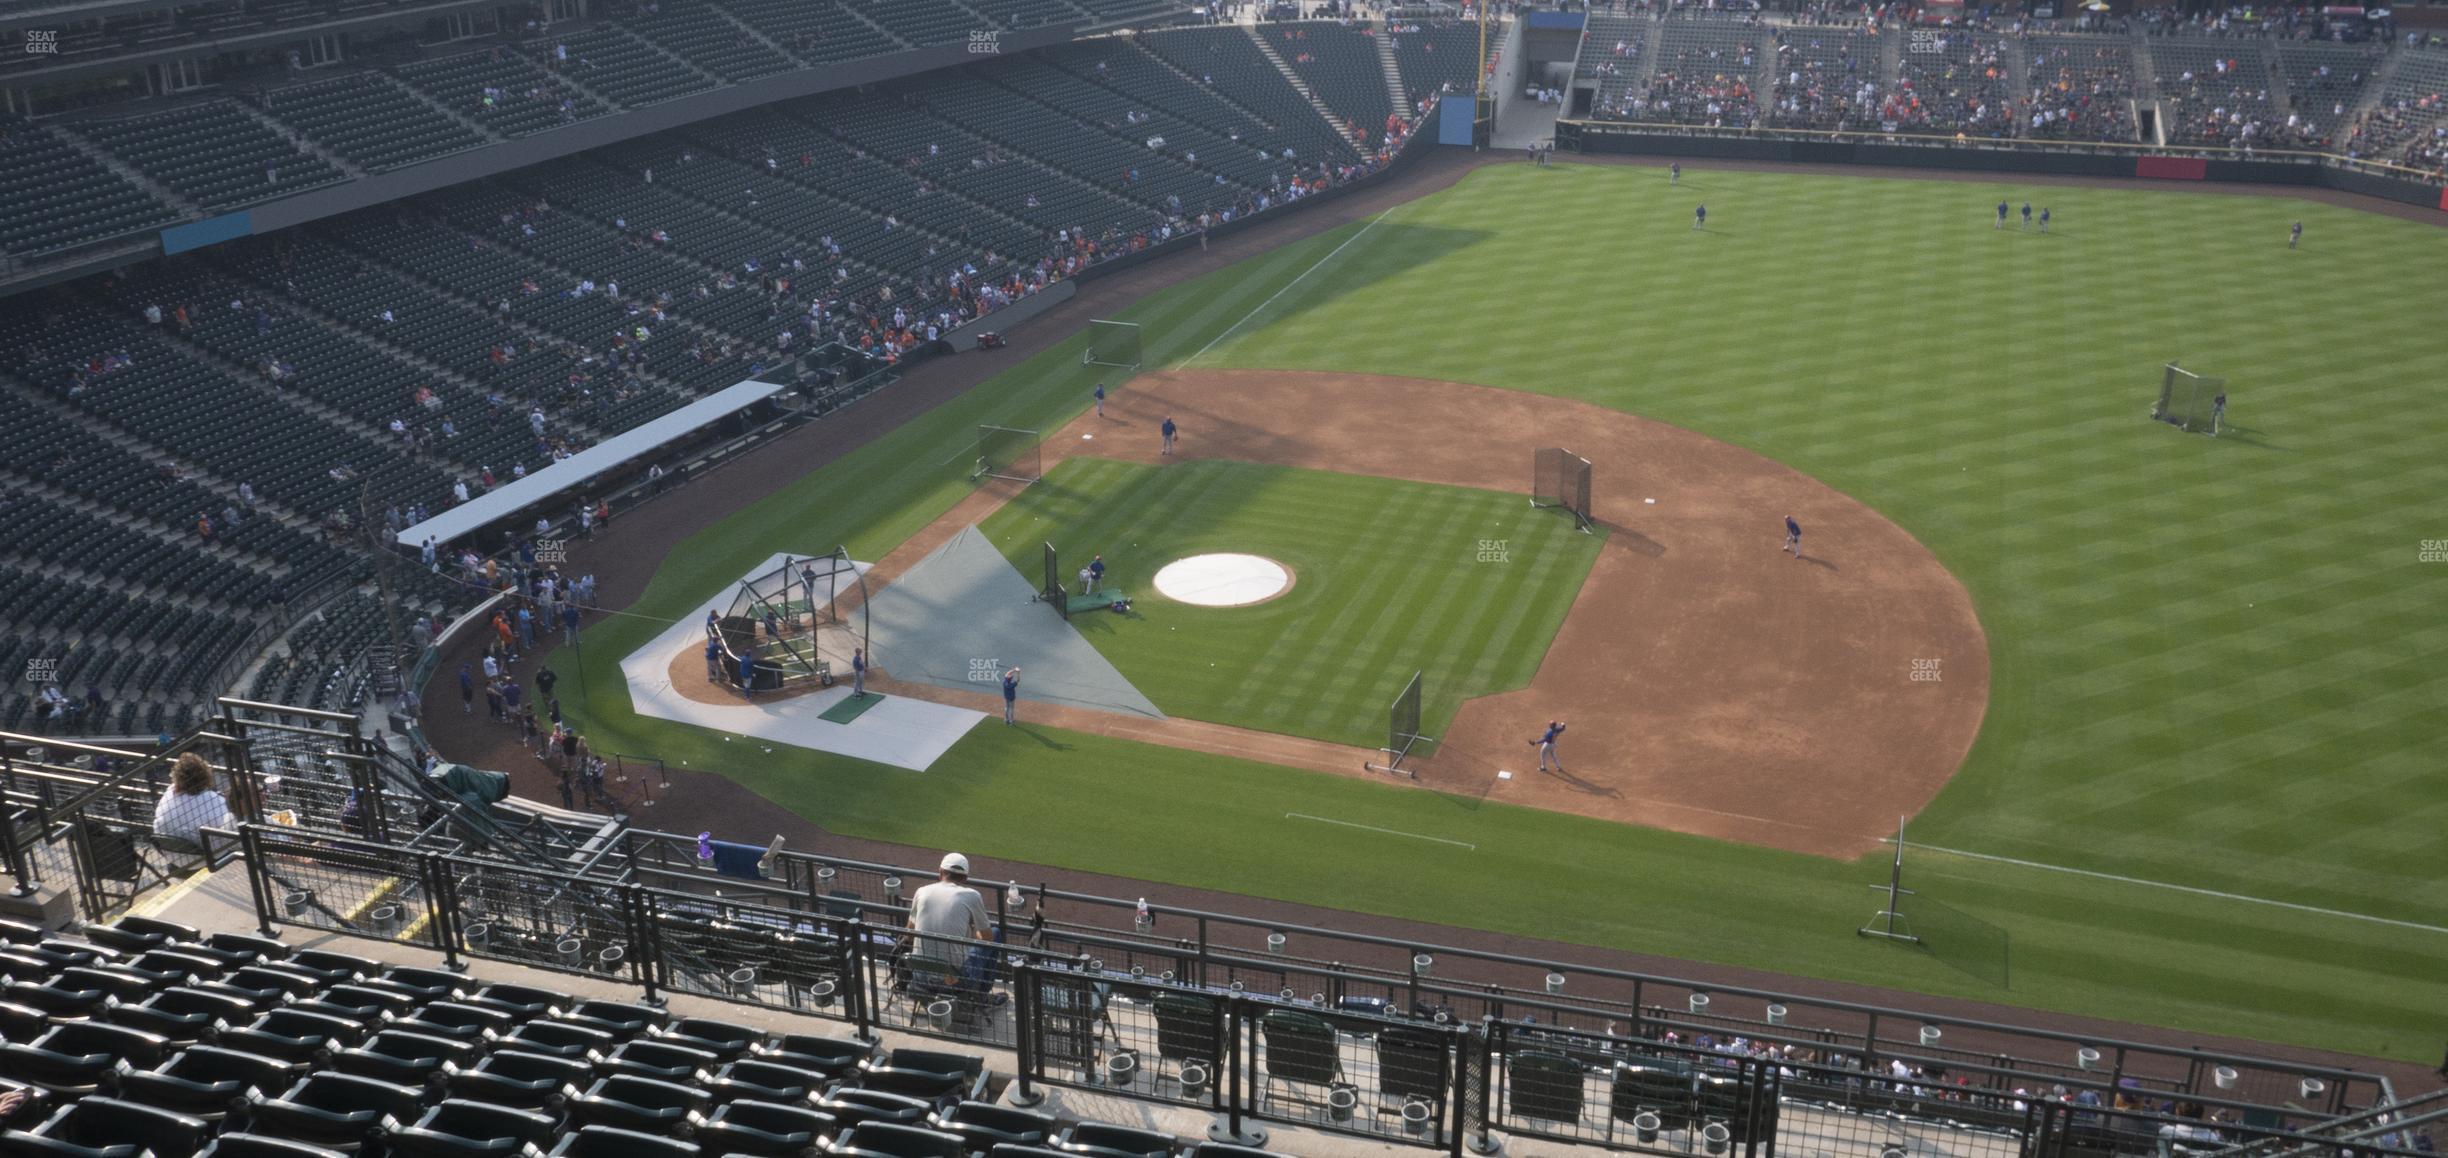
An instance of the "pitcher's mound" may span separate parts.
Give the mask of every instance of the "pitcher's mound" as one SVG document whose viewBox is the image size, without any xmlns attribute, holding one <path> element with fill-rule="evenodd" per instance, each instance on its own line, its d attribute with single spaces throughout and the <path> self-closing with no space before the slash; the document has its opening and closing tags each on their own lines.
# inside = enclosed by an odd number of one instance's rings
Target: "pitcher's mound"
<svg viewBox="0 0 2448 1158">
<path fill-rule="evenodd" d="M 1292 587 L 1292 575 L 1284 565 L 1263 557 L 1236 553 L 1220 553 L 1194 556 L 1168 563 L 1153 576 L 1153 586 L 1163 596 L 1181 603 L 1212 607 L 1237 607 L 1259 603 L 1276 597 Z"/>
</svg>

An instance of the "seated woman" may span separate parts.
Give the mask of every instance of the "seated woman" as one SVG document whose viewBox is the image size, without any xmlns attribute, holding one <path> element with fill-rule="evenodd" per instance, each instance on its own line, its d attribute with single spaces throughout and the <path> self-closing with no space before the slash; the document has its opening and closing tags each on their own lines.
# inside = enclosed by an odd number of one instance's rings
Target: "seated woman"
<svg viewBox="0 0 2448 1158">
<path fill-rule="evenodd" d="M 200 844 L 199 831 L 204 827 L 227 828 L 234 824 L 225 797 L 215 790 L 212 769 L 202 757 L 192 752 L 179 757 L 173 767 L 170 786 L 157 803 L 153 824 L 156 837 Z"/>
</svg>

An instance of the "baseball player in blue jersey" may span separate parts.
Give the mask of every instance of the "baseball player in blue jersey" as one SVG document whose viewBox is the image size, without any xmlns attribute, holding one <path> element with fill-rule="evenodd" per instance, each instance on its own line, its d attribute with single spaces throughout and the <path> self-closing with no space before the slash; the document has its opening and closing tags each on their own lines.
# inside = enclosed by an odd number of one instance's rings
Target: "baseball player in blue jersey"
<svg viewBox="0 0 2448 1158">
<path fill-rule="evenodd" d="M 1017 692 L 1020 680 L 1020 668 L 1016 666 L 1003 673 L 1001 680 L 1001 687 L 1004 703 L 1004 719 L 1007 726 L 1016 723 L 1015 717 Z"/>
<path fill-rule="evenodd" d="M 1528 742 L 1539 749 L 1540 762 L 1539 771 L 1547 771 L 1551 762 L 1556 772 L 1565 771 L 1557 750 L 1557 743 L 1566 726 L 1561 720 L 1551 720 L 1540 737 L 1532 739 Z"/>
<path fill-rule="evenodd" d="M 1168 415 L 1163 421 L 1160 429 L 1162 438 L 1162 445 L 1161 454 L 1166 455 L 1174 454 L 1178 431 L 1177 425 L 1172 417 Z"/>
<path fill-rule="evenodd" d="M 1998 204 L 1996 210 L 1996 220 L 1993 228 L 2002 230 L 2008 218 L 2010 207 L 2007 201 L 2002 200 Z"/>
<path fill-rule="evenodd" d="M 2214 398 L 2212 410 L 2212 429 L 2211 434 L 2214 438 L 2218 433 L 2223 421 L 2227 405 L 2227 397 L 2222 389 Z"/>
<path fill-rule="evenodd" d="M 1697 206 L 1695 210 L 1695 220 L 1694 231 L 1704 230 L 1706 214 L 1705 204 Z"/>
<path fill-rule="evenodd" d="M 2031 229 L 2033 221 L 2033 209 L 2030 203 L 2026 202 L 2021 207 L 2022 228 L 2027 231 Z"/>
<path fill-rule="evenodd" d="M 1670 185 L 1679 184 L 1679 180 L 1681 169 L 1679 162 L 1670 163 Z"/>
<path fill-rule="evenodd" d="M 1103 382 L 1098 382 L 1094 389 L 1095 412 L 1098 417 L 1104 417 L 1104 405 L 1106 397 L 1106 390 Z"/>
<path fill-rule="evenodd" d="M 2289 248 L 2293 249 L 2297 247 L 2303 232 L 2303 223 L 2299 220 L 2293 223 L 2290 235 Z"/>
<path fill-rule="evenodd" d="M 2047 234 L 2051 218 L 2051 211 L 2044 206 L 2039 212 L 2039 233 Z"/>
<path fill-rule="evenodd" d="M 1802 534 L 1801 528 L 1795 518 L 1789 515 L 1785 517 L 1786 538 L 1782 550 L 1790 552 L 1797 560 L 1802 558 L 1800 546 Z"/>
</svg>

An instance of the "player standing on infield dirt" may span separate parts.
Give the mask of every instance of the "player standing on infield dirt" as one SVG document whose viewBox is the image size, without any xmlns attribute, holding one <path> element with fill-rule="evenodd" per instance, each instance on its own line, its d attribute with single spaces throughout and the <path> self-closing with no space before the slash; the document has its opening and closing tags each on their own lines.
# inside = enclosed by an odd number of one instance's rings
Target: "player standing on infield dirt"
<svg viewBox="0 0 2448 1158">
<path fill-rule="evenodd" d="M 1161 454 L 1170 455 L 1174 453 L 1178 431 L 1178 427 L 1173 418 L 1168 415 L 1163 421 L 1160 429 L 1162 438 Z"/>
<path fill-rule="evenodd" d="M 1786 537 L 1782 550 L 1790 552 L 1798 561 L 1803 557 L 1800 547 L 1802 532 L 1798 522 L 1789 514 L 1785 519 Z"/>
<path fill-rule="evenodd" d="M 1544 773 L 1552 762 L 1555 772 L 1565 771 L 1557 750 L 1557 742 L 1567 727 L 1561 720 L 1551 720 L 1541 736 L 1530 740 L 1530 744 L 1538 748 L 1540 760 L 1539 770 Z"/>
</svg>

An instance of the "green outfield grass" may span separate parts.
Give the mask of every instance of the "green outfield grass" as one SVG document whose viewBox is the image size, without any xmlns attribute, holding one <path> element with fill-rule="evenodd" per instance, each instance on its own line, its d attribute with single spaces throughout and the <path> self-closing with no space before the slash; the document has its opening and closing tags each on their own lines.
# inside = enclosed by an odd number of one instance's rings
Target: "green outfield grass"
<svg viewBox="0 0 2448 1158">
<path fill-rule="evenodd" d="M 1447 191 L 1143 300 L 1122 316 L 1146 325 L 1147 362 L 1271 366 L 1412 374 L 1566 394 L 1686 426 L 1792 464 L 1867 502 L 1925 541 L 1971 588 L 1993 651 L 1993 703 L 1967 768 L 1915 825 L 1927 843 L 2136 880 L 1925 852 L 1912 863 L 1938 929 L 1927 952 L 1855 938 L 1884 863 L 1843 864 L 1047 729 L 981 729 L 923 776 L 800 752 L 746 762 L 716 734 L 637 719 L 614 688 L 618 657 L 777 550 L 848 545 L 876 559 L 969 492 L 943 458 L 985 422 L 1052 430 L 1089 402 L 1076 338 L 679 545 L 631 617 L 589 628 L 586 665 L 595 694 L 579 711 L 596 745 L 719 770 L 841 832 L 1536 936 L 2427 1061 L 2448 1029 L 2448 791 L 2436 721 L 2448 717 L 2448 564 L 2418 563 L 2424 539 L 2448 539 L 2448 405 L 2430 380 L 2448 360 L 2448 232 L 2333 207 L 2258 197 L 1689 171 L 1680 190 L 1647 168 L 1487 169 Z M 2145 421 L 2161 362 L 2172 358 L 2229 381 L 2236 432 L 2214 442 Z M 2056 211 L 2051 237 L 1991 231 L 1988 207 L 2028 196 Z M 1476 845 L 1471 851 L 1287 819 L 1296 810 Z M 2306 221 L 2305 248 L 2283 247 L 2292 219 Z M 1713 227 L 1688 227 L 1703 198 Z"/>
<path fill-rule="evenodd" d="M 1073 625 L 1167 714 L 1372 748 L 1386 744 L 1389 705 L 1415 670 L 1437 694 L 1422 726 L 1436 736 L 1464 698 L 1526 686 L 1598 553 L 1600 538 L 1578 533 L 1571 519 L 1529 507 L 1521 495 L 1219 460 L 1188 461 L 1157 467 L 1088 457 L 1065 460 L 982 524 L 987 537 L 1025 574 L 1036 575 L 1047 540 L 1064 552 L 1066 573 L 1101 552 L 1119 589 L 1134 597 L 1134 616 L 1078 615 Z M 1296 577 L 1291 592 L 1263 604 L 1240 608 L 1202 608 L 1165 600 L 1148 583 L 1153 571 L 1176 558 L 1211 552 L 1249 552 L 1282 562 Z"/>
</svg>

